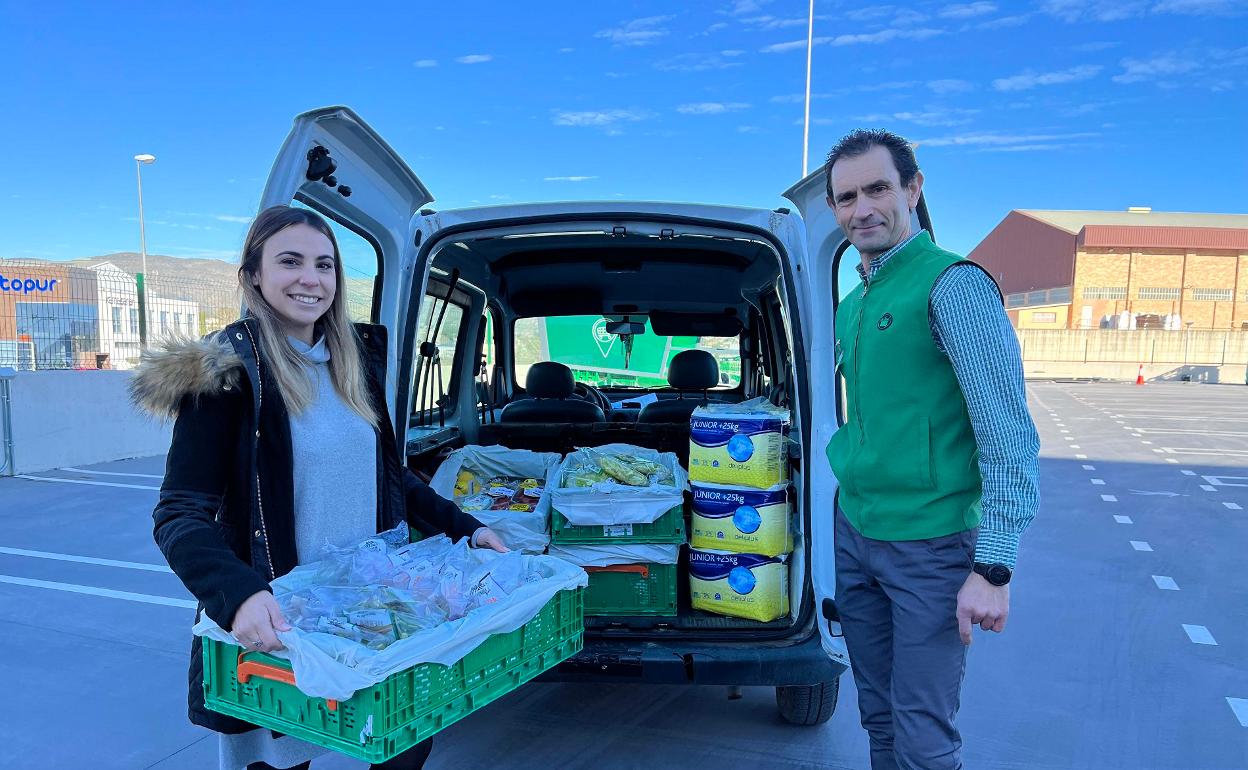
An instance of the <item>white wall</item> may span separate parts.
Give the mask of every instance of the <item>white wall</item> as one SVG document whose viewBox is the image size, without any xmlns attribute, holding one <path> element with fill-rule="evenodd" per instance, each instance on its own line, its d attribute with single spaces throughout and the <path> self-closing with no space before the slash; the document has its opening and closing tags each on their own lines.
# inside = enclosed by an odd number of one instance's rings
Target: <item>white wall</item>
<svg viewBox="0 0 1248 770">
<path fill-rule="evenodd" d="M 129 372 L 99 370 L 19 372 L 11 382 L 14 459 L 16 473 L 28 473 L 68 466 L 77 466 L 133 457 L 160 455 L 168 451 L 173 423 L 162 424 L 137 411 L 129 401 L 127 386 L 131 376 Z"/>
</svg>

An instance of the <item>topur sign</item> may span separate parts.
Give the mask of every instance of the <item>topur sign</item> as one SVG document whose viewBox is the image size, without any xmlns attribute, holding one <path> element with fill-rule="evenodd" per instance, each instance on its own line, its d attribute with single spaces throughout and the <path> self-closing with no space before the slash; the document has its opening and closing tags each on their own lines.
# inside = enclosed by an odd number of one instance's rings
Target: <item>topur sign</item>
<svg viewBox="0 0 1248 770">
<path fill-rule="evenodd" d="M 0 274 L 0 292 L 6 292 L 22 294 L 51 291 L 58 282 L 58 279 L 10 278 Z"/>
</svg>

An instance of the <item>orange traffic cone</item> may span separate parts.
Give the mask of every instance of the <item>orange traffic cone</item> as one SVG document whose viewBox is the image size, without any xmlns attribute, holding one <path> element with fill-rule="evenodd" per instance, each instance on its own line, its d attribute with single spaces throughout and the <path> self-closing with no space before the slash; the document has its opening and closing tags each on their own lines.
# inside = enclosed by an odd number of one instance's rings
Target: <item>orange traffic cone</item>
<svg viewBox="0 0 1248 770">
<path fill-rule="evenodd" d="M 1138 386 L 1142 386 L 1146 384 L 1145 380 L 1142 373 L 1142 363 L 1138 370 L 1136 382 L 1135 384 Z"/>
</svg>

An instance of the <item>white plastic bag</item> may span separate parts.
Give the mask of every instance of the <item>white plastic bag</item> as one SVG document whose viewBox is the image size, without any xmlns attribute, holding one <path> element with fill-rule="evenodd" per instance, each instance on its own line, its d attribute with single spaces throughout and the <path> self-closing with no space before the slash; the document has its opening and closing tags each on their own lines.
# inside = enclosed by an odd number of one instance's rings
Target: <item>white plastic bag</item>
<svg viewBox="0 0 1248 770">
<path fill-rule="evenodd" d="M 556 453 L 542 453 L 496 446 L 469 445 L 453 452 L 441 464 L 428 485 L 440 496 L 459 503 L 455 496 L 456 482 L 461 470 L 466 470 L 485 480 L 497 477 L 536 478 L 544 480 L 544 487 L 533 512 L 484 510 L 471 511 L 472 515 L 499 535 L 507 547 L 527 553 L 541 554 L 549 542 L 550 489 L 554 484 L 552 477 L 557 471 L 562 457 Z"/>
<path fill-rule="evenodd" d="M 673 453 L 661 453 L 655 450 L 624 444 L 610 444 L 603 446 L 577 450 L 566 457 L 550 490 L 551 505 L 574 526 L 586 526 L 620 524 L 648 524 L 656 521 L 669 510 L 683 504 L 683 493 L 688 483 L 688 476 Z M 661 465 L 671 474 L 672 483 L 653 483 L 648 486 L 631 486 L 609 479 L 595 483 L 587 487 L 562 487 L 563 471 L 582 464 L 595 453 L 604 454 L 627 454 Z"/>
<path fill-rule="evenodd" d="M 549 549 L 549 556 L 560 558 L 582 567 L 602 567 L 626 564 L 650 563 L 668 565 L 675 564 L 679 561 L 680 544 L 616 543 L 605 543 L 601 545 L 560 545 L 552 544 Z"/>
<path fill-rule="evenodd" d="M 303 613 L 290 631 L 277 634 L 287 649 L 271 654 L 291 661 L 297 687 L 309 696 L 345 700 L 359 690 L 415 665 L 428 662 L 452 665 L 481 644 L 490 634 L 512 632 L 532 619 L 557 592 L 588 585 L 584 570 L 561 559 L 467 548 L 466 539 L 453 544 L 442 535 L 395 549 L 396 538 L 373 537 L 350 549 L 327 549 L 328 559 L 304 565 L 272 582 L 273 593 L 286 613 Z M 365 585 L 319 585 L 314 581 L 322 573 L 343 581 L 375 574 L 376 562 L 358 554 L 375 552 L 378 545 L 393 567 L 382 582 Z M 238 641 L 205 615 L 193 628 L 193 633 L 233 645 Z M 408 576 L 408 587 L 400 587 L 400 574 Z M 376 610 L 388 610 L 389 624 Z M 339 611 L 348 606 L 355 615 Z M 415 612 L 394 609 L 405 606 Z"/>
</svg>

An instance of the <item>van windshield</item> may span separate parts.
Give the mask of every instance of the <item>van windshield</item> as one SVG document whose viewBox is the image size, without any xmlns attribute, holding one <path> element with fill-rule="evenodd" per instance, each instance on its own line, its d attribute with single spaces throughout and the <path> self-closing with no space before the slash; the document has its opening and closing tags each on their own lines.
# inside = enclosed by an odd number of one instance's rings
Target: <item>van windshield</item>
<svg viewBox="0 0 1248 770">
<path fill-rule="evenodd" d="M 668 387 L 667 372 L 672 357 L 683 350 L 703 349 L 715 356 L 719 366 L 720 383 L 717 389 L 732 389 L 739 385 L 741 366 L 739 337 L 655 336 L 647 319 L 645 333 L 634 336 L 631 356 L 627 368 L 624 361 L 624 345 L 619 337 L 606 332 L 607 319 L 597 315 L 522 318 L 515 323 L 516 379 L 523 383 L 530 365 L 542 361 L 555 361 L 571 367 L 576 380 L 597 387 L 617 389 L 648 389 Z"/>
</svg>

